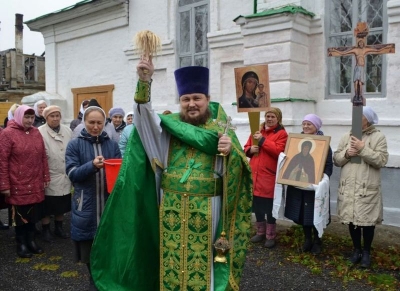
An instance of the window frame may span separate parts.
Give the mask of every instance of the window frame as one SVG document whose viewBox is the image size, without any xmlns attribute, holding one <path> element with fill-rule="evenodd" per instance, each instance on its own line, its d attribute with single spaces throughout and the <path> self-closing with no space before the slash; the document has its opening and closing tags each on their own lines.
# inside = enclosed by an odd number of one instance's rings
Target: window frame
<svg viewBox="0 0 400 291">
<path fill-rule="evenodd" d="M 207 22 L 208 29 L 207 34 L 210 30 L 210 5 L 209 0 L 201 0 L 194 3 L 185 5 L 183 6 L 179 6 L 179 0 L 177 6 L 177 19 L 176 32 L 177 36 L 176 51 L 177 52 L 176 65 L 177 68 L 181 68 L 180 61 L 181 57 L 191 57 L 191 66 L 195 65 L 195 57 L 199 55 L 204 55 L 204 52 L 198 53 L 195 52 L 195 47 L 196 43 L 195 38 L 195 8 L 200 6 L 207 5 Z M 190 24 L 190 41 L 191 39 L 190 48 L 190 53 L 181 53 L 180 50 L 181 39 L 180 28 L 181 13 L 189 10 L 191 19 Z M 210 66 L 210 48 L 208 44 L 206 53 L 207 57 L 207 64 L 206 68 Z M 206 38 L 207 42 L 208 42 L 207 36 Z"/>
</svg>

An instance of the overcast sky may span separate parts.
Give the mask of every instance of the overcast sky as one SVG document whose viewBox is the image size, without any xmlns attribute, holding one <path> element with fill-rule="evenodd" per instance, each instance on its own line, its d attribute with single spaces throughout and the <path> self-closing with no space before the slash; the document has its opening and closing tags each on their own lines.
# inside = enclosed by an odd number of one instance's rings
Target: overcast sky
<svg viewBox="0 0 400 291">
<path fill-rule="evenodd" d="M 59 10 L 72 5 L 83 0 L 0 0 L 0 51 L 15 48 L 15 13 L 23 14 L 23 21 L 25 22 L 46 14 Z M 32 54 L 41 55 L 45 49 L 42 33 L 30 31 L 28 27 L 24 24 L 23 37 L 23 50 L 25 54 Z"/>
</svg>

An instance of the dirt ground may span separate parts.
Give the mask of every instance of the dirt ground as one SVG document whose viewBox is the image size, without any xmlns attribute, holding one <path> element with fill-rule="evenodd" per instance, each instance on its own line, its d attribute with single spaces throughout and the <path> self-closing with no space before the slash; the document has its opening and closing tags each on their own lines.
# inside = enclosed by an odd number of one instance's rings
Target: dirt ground
<svg viewBox="0 0 400 291">
<path fill-rule="evenodd" d="M 22 290 L 42 291 L 65 290 L 88 290 L 88 279 L 86 266 L 73 262 L 72 243 L 69 239 L 62 239 L 56 238 L 54 243 L 46 243 L 38 236 L 38 241 L 46 252 L 42 255 L 36 255 L 29 259 L 17 259 L 14 232 L 12 228 L 8 230 L 0 230 L 0 290 Z M 366 282 L 355 281 L 344 284 L 341 279 L 332 277 L 328 271 L 315 275 L 305 266 L 288 261 L 285 255 L 285 246 L 279 243 L 279 238 L 278 243 L 274 249 L 270 250 L 264 248 L 260 245 L 250 245 L 241 282 L 240 290 L 247 291 L 288 290 L 360 290 L 364 291 L 375 290 Z M 388 226 L 377 226 L 375 239 L 373 245 L 375 249 L 390 246 L 400 247 L 400 228 Z M 347 227 L 338 223 L 337 218 L 333 216 L 333 220 L 326 230 L 326 233 L 331 233 L 341 236 L 349 236 Z M 278 231 L 282 233 L 293 224 L 291 222 L 278 220 Z M 3 209 L 0 213 L 0 219 L 7 222 L 6 213 Z M 66 215 L 66 228 L 69 229 L 69 217 Z"/>
</svg>

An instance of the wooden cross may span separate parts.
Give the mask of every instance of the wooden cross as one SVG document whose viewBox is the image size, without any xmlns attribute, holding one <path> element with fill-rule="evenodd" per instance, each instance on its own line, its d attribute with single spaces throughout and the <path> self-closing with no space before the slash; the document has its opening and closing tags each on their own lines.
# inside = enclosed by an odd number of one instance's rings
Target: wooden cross
<svg viewBox="0 0 400 291">
<path fill-rule="evenodd" d="M 368 26 L 366 22 L 359 22 L 354 30 L 354 34 L 356 38 L 356 46 L 350 47 L 346 47 L 328 48 L 328 56 L 348 56 L 352 55 L 355 57 L 356 63 L 354 70 L 353 79 L 355 95 L 350 99 L 353 105 L 352 118 L 352 135 L 361 140 L 362 138 L 362 124 L 363 106 L 365 106 L 366 102 L 362 92 L 364 82 L 364 78 L 365 56 L 369 54 L 379 55 L 380 54 L 395 53 L 395 44 L 386 44 L 366 45 L 367 41 L 367 36 L 369 32 Z M 353 157 L 350 162 L 357 163 L 361 163 L 361 159 L 358 157 Z"/>
</svg>

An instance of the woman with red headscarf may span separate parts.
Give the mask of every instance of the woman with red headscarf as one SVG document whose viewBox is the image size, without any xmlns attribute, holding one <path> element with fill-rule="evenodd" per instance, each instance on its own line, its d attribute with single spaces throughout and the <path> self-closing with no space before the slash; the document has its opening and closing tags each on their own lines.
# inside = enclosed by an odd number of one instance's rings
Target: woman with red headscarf
<svg viewBox="0 0 400 291">
<path fill-rule="evenodd" d="M 2 131 L 0 142 L 0 193 L 6 196 L 6 202 L 11 205 L 12 211 L 12 221 L 15 227 L 17 246 L 17 255 L 23 258 L 28 258 L 32 257 L 32 253 L 37 254 L 43 253 L 42 248 L 35 243 L 35 223 L 39 221 L 42 217 L 43 212 L 44 188 L 48 186 L 50 179 L 49 171 L 44 143 L 41 135 L 37 128 L 33 127 L 35 116 L 35 111 L 26 105 L 22 105 L 16 109 L 13 120 L 9 121 L 7 128 Z"/>
</svg>

